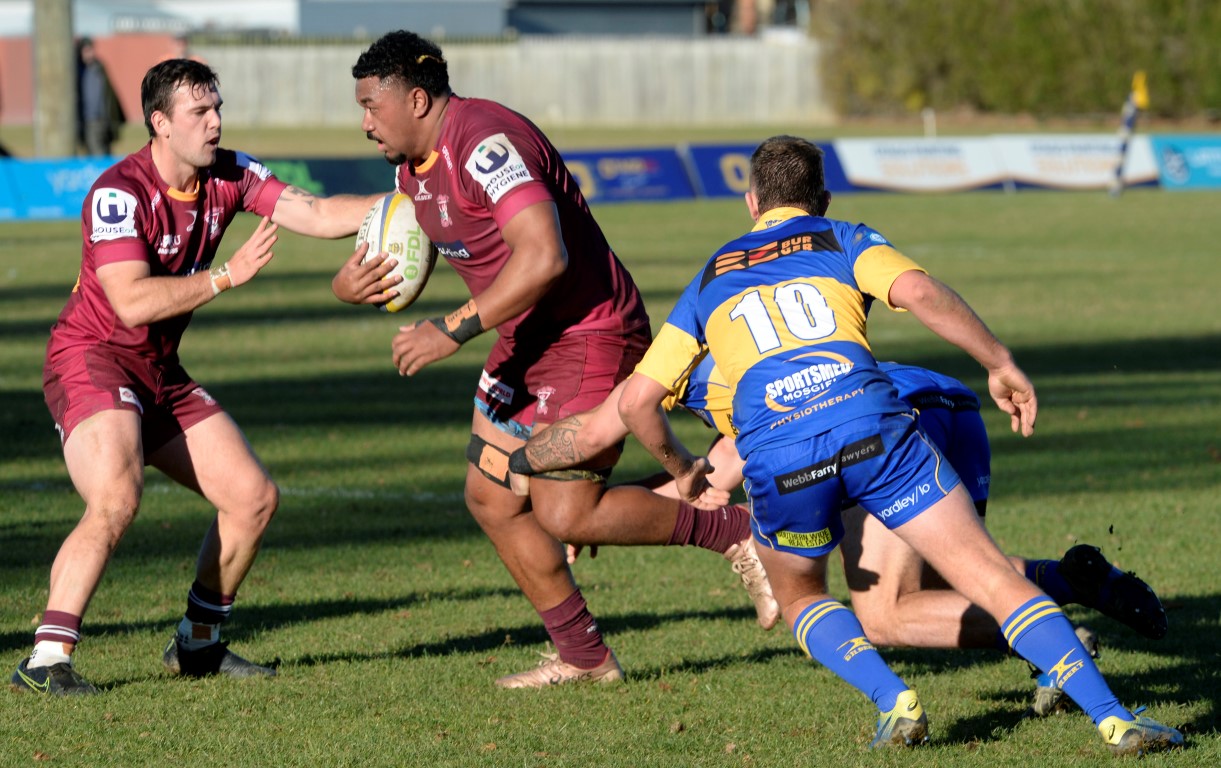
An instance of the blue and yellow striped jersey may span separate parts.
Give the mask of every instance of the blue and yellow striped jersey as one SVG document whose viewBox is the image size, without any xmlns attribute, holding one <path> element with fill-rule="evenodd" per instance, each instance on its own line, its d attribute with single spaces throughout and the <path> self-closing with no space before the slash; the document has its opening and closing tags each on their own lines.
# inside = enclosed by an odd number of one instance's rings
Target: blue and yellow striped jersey
<svg viewBox="0 0 1221 768">
<path fill-rule="evenodd" d="M 741 456 L 762 445 L 790 443 L 864 415 L 907 411 L 888 378 L 878 369 L 865 334 L 866 315 L 873 300 L 887 301 L 891 284 L 901 273 L 922 268 L 893 248 L 883 236 L 869 227 L 810 215 L 797 209 L 779 209 L 762 215 L 755 229 L 718 250 L 683 292 L 637 371 L 677 392 L 708 350 L 733 396 L 734 426 Z"/>
<path fill-rule="evenodd" d="M 682 407 L 701 419 L 706 425 L 731 438 L 736 434 L 732 421 L 732 407 L 733 391 L 720 372 L 710 355 L 704 355 L 690 374 L 662 404 L 667 411 L 677 407 Z"/>
</svg>

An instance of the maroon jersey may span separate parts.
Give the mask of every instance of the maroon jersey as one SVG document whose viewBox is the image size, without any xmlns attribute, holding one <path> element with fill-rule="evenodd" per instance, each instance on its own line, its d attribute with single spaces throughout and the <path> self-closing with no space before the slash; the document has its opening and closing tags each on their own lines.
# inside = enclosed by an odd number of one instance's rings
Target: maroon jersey
<svg viewBox="0 0 1221 768">
<path fill-rule="evenodd" d="M 147 261 L 152 276 L 184 276 L 209 269 L 224 232 L 239 210 L 270 216 L 285 185 L 273 176 L 268 169 L 247 155 L 220 149 L 212 166 L 200 171 L 198 190 L 190 196 L 169 189 L 152 162 L 150 144 L 103 172 L 86 196 L 82 209 L 83 251 L 81 269 L 71 295 L 52 329 L 47 353 L 48 361 L 86 345 L 108 344 L 149 359 L 165 362 L 176 361 L 179 342 L 191 318 L 190 312 L 134 329 L 120 321 L 96 276 L 98 267 L 123 261 Z"/>
<path fill-rule="evenodd" d="M 499 230 L 516 214 L 529 205 L 549 200 L 556 206 L 568 259 L 567 271 L 536 305 L 497 327 L 502 339 L 544 345 L 566 334 L 624 334 L 648 325 L 649 320 L 637 287 L 608 244 L 577 185 L 554 146 L 528 119 L 495 102 L 450 96 L 437 148 L 421 166 L 401 165 L 397 175 L 398 191 L 413 196 L 418 223 L 465 282 L 474 297 L 486 290 L 512 255 Z"/>
</svg>

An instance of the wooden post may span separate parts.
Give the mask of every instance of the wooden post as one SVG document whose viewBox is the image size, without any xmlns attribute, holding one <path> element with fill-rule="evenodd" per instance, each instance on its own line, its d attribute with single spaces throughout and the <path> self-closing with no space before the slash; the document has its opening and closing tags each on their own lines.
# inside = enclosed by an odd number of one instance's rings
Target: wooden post
<svg viewBox="0 0 1221 768">
<path fill-rule="evenodd" d="M 34 3 L 33 35 L 33 49 L 35 84 L 34 127 L 35 157 L 68 157 L 76 154 L 77 142 L 77 68 L 74 48 L 71 0 L 39 0 Z"/>
</svg>

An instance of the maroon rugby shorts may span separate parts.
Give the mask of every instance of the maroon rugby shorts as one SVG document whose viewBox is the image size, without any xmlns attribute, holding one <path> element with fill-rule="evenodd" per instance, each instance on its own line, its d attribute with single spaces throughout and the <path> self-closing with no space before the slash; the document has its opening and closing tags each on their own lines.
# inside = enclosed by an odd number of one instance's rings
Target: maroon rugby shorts
<svg viewBox="0 0 1221 768">
<path fill-rule="evenodd" d="M 101 345 L 68 351 L 47 362 L 44 368 L 44 396 L 63 444 L 80 423 L 97 413 L 108 410 L 130 410 L 140 415 L 144 453 L 146 457 L 192 426 L 224 409 L 177 364 L 163 365 Z"/>
<path fill-rule="evenodd" d="M 480 410 L 503 428 L 510 422 L 525 428 L 526 436 L 535 424 L 549 424 L 571 415 L 589 410 L 601 404 L 618 383 L 630 375 L 650 344 L 651 334 L 647 326 L 637 331 L 624 335 L 580 335 L 560 338 L 541 350 L 519 343 L 497 341 L 482 372 L 476 397 Z"/>
</svg>

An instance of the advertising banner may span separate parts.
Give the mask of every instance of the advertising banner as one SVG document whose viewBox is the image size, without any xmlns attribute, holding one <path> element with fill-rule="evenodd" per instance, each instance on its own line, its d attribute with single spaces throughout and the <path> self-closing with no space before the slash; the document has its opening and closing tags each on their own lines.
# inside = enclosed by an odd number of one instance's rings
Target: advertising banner
<svg viewBox="0 0 1221 768">
<path fill-rule="evenodd" d="M 50 220 L 78 218 L 86 194 L 95 180 L 119 158 L 113 157 L 47 160 L 3 160 L 4 174 L 8 179 L 12 200 L 5 203 L 5 192 L 0 190 L 0 219 Z"/>
<path fill-rule="evenodd" d="M 694 193 L 689 177 L 676 151 L 672 149 L 603 150 L 565 152 L 564 160 L 587 200 L 591 202 L 691 199 Z M 379 157 L 351 159 L 268 159 L 264 162 L 281 180 L 320 195 L 345 194 L 366 194 L 391 191 L 394 187 L 394 168 Z"/>
<path fill-rule="evenodd" d="M 834 142 L 835 152 L 849 184 L 856 190 L 873 190 L 919 192 L 942 192 L 1003 187 L 1006 177 L 988 137 L 951 139 L 925 138 L 899 139 L 841 139 Z"/>
<path fill-rule="evenodd" d="M 740 197 L 749 189 L 749 166 L 756 144 L 733 144 L 729 145 L 688 145 L 679 149 L 685 154 L 694 182 L 697 194 L 703 197 Z M 824 152 L 825 184 L 832 193 L 854 191 L 844 174 L 833 144 L 819 143 Z"/>
<path fill-rule="evenodd" d="M 1221 136 L 1158 135 L 1152 137 L 1152 151 L 1156 161 L 1162 186 L 1168 189 L 1221 189 Z"/>
<path fill-rule="evenodd" d="M 565 163 L 575 177 L 584 196 L 591 203 L 630 201 L 684 200 L 695 197 L 694 188 L 680 157 L 674 148 L 594 151 L 574 151 L 562 153 Z"/>
<path fill-rule="evenodd" d="M 11 163 L 0 159 L 0 222 L 20 219 L 23 208 L 18 194 L 10 167 Z"/>
<path fill-rule="evenodd" d="M 380 157 L 348 158 L 267 159 L 263 162 L 280 180 L 308 191 L 316 195 L 355 194 L 360 195 L 394 191 L 396 168 Z"/>
<path fill-rule="evenodd" d="M 1064 135 L 999 135 L 991 137 L 1006 174 L 1017 186 L 1074 190 L 1105 190 L 1112 184 L 1120 157 L 1121 137 L 1114 135 L 1096 134 Z M 1124 185 L 1129 187 L 1156 184 L 1158 176 L 1148 136 L 1134 136 L 1129 142 L 1123 168 Z"/>
</svg>

